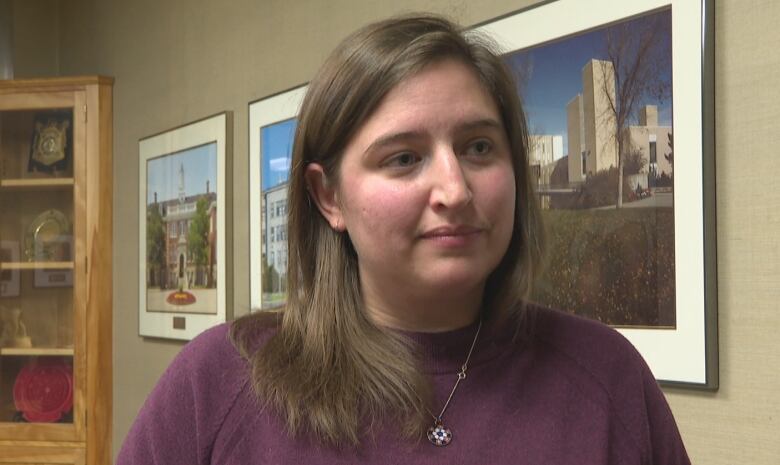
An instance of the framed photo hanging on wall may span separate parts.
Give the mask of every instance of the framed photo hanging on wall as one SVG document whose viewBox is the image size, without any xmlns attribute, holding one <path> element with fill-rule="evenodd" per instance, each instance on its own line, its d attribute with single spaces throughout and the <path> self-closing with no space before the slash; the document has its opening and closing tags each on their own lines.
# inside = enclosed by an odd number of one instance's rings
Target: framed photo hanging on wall
<svg viewBox="0 0 780 465">
<path fill-rule="evenodd" d="M 287 274 L 287 187 L 297 114 L 307 87 L 302 86 L 253 102 L 249 104 L 250 199 L 250 295 L 252 311 L 280 308 L 285 302 Z"/>
<path fill-rule="evenodd" d="M 223 113 L 139 140 L 139 333 L 143 336 L 188 340 L 210 327 L 225 321 L 232 304 L 228 290 L 230 270 L 231 236 L 227 221 L 231 216 L 231 204 L 229 196 L 232 118 L 230 113 Z"/>
<path fill-rule="evenodd" d="M 0 298 L 16 297 L 20 295 L 20 269 L 7 269 L 0 266 Z M 18 241 L 2 240 L 0 243 L 0 264 L 4 262 L 20 262 L 20 245 Z"/>
<path fill-rule="evenodd" d="M 638 348 L 660 382 L 711 389 L 718 387 L 715 242 L 712 2 L 697 0 L 639 0 L 628 2 L 557 0 L 521 11 L 476 27 L 496 39 L 515 78 L 529 125 L 529 159 L 548 236 L 547 266 L 531 298 L 545 305 L 593 318 L 617 328 Z"/>
</svg>

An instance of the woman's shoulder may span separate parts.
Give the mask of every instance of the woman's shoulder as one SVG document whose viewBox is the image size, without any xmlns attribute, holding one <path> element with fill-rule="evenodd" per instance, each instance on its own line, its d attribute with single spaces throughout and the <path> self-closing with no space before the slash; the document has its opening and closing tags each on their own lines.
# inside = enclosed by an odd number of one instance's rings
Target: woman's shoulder
<svg viewBox="0 0 780 465">
<path fill-rule="evenodd" d="M 251 315 L 234 321 L 219 324 L 204 331 L 194 338 L 183 347 L 178 358 L 188 365 L 190 369 L 205 368 L 209 372 L 240 369 L 247 366 L 246 355 L 242 345 L 246 344 L 249 351 L 259 348 L 275 333 L 275 329 L 267 325 L 252 324 L 258 320 Z"/>
<path fill-rule="evenodd" d="M 560 364 L 572 378 L 577 378 L 583 382 L 596 383 L 609 392 L 616 386 L 622 385 L 627 377 L 632 378 L 638 384 L 643 384 L 648 378 L 653 379 L 652 375 L 645 361 L 630 341 L 618 331 L 600 322 L 557 310 L 536 306 L 529 306 L 529 318 L 533 326 L 532 332 L 534 344 L 544 355 L 547 362 Z"/>
<path fill-rule="evenodd" d="M 689 464 L 685 450 L 673 417 L 663 393 L 645 360 L 628 339 L 615 329 L 596 321 L 564 312 L 532 305 L 529 309 L 529 318 L 533 323 L 533 345 L 537 360 L 537 366 L 545 366 L 545 373 L 554 373 L 555 379 L 563 382 L 611 418 L 610 437 L 626 437 L 649 463 Z"/>
<path fill-rule="evenodd" d="M 632 357 L 638 354 L 631 343 L 617 330 L 601 322 L 559 310 L 536 305 L 529 305 L 528 310 L 529 316 L 533 326 L 533 334 L 537 340 L 541 341 L 563 352 L 575 354 L 580 354 L 585 357 L 594 352 L 600 355 L 605 351 L 614 352 Z"/>
<path fill-rule="evenodd" d="M 215 400 L 217 404 L 228 403 L 242 390 L 248 379 L 249 368 L 247 362 L 240 355 L 230 338 L 231 323 L 223 323 L 205 330 L 185 344 L 169 366 L 155 390 L 174 391 L 186 389 L 194 396 L 194 402 L 202 406 Z"/>
<path fill-rule="evenodd" d="M 206 362 L 212 359 L 216 359 L 235 353 L 229 338 L 231 322 L 227 322 L 212 327 L 205 330 L 184 345 L 180 352 L 180 356 L 194 361 L 199 360 Z"/>
<path fill-rule="evenodd" d="M 233 343 L 231 331 L 235 322 L 217 325 L 204 331 L 183 346 L 149 395 L 125 440 L 118 459 L 118 464 L 191 463 L 206 463 L 213 445 L 227 418 L 235 409 L 239 398 L 249 395 L 251 367 Z"/>
<path fill-rule="evenodd" d="M 227 410 L 238 396 L 249 388 L 251 377 L 251 366 L 235 334 L 242 334 L 251 345 L 259 347 L 272 333 L 272 329 L 252 327 L 251 332 L 237 333 L 235 325 L 247 320 L 241 318 L 235 321 L 219 324 L 205 330 L 183 346 L 179 353 L 171 363 L 157 386 L 155 391 L 178 391 L 186 388 L 193 396 L 192 401 L 198 405 L 213 405 L 212 413 L 218 413 L 223 406 Z"/>
</svg>

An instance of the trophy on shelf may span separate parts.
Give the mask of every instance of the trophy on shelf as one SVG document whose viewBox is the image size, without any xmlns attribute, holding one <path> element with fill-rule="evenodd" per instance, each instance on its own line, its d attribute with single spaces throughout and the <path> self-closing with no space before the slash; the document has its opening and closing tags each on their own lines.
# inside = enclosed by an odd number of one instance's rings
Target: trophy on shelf
<svg viewBox="0 0 780 465">
<path fill-rule="evenodd" d="M 72 148 L 72 117 L 69 113 L 48 112 L 37 115 L 35 119 L 33 138 L 31 146 L 28 167 L 28 172 L 39 172 L 55 174 L 66 170 Z"/>
<path fill-rule="evenodd" d="M 14 404 L 18 413 L 13 420 L 20 422 L 59 423 L 73 421 L 73 367 L 64 360 L 53 359 L 27 364 L 21 369 L 14 382 L 13 391 Z"/>
<path fill-rule="evenodd" d="M 64 213 L 55 209 L 49 209 L 39 214 L 27 227 L 25 233 L 25 253 L 29 261 L 64 261 L 69 259 L 71 251 L 70 223 Z"/>
<path fill-rule="evenodd" d="M 0 333 L 0 347 L 23 348 L 28 348 L 32 347 L 32 340 L 27 334 L 26 327 L 22 320 L 22 310 L 19 308 L 4 308 L 0 307 L 0 316 L 2 327 L 2 333 Z"/>
</svg>

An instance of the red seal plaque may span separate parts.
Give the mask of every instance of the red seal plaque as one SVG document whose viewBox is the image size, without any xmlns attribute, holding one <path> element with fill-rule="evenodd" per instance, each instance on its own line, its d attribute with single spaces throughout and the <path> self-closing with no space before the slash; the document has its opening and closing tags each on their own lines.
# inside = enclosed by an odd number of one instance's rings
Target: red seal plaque
<svg viewBox="0 0 780 465">
<path fill-rule="evenodd" d="M 185 305 L 189 305 L 193 303 L 197 300 L 193 294 L 187 291 L 183 290 L 179 290 L 171 293 L 166 297 L 166 302 L 172 305 L 182 306 Z"/>
<path fill-rule="evenodd" d="M 72 367 L 65 362 L 41 362 L 23 367 L 15 381 L 13 389 L 13 396 L 16 409 L 21 412 L 24 419 L 30 422 L 55 422 L 61 419 L 63 415 L 71 410 L 73 405 L 73 384 Z"/>
</svg>

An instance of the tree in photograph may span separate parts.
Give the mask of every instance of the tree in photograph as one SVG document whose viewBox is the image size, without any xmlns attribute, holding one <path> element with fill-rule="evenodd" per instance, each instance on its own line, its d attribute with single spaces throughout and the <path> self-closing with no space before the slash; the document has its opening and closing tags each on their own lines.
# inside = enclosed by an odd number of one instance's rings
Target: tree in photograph
<svg viewBox="0 0 780 465">
<path fill-rule="evenodd" d="M 275 285 L 278 280 L 278 274 L 273 266 L 268 264 L 267 256 L 263 253 L 261 266 L 262 266 L 261 277 L 262 275 L 262 292 L 269 294 L 275 292 Z"/>
<path fill-rule="evenodd" d="M 149 287 L 163 287 L 163 272 L 166 253 L 165 230 L 163 221 L 158 204 L 156 203 L 147 206 L 146 233 L 147 268 L 151 273 L 147 277 Z"/>
<path fill-rule="evenodd" d="M 210 246 L 208 239 L 209 227 L 209 215 L 208 213 L 209 201 L 207 197 L 202 197 L 197 200 L 195 214 L 191 222 L 188 234 L 188 247 L 190 256 L 192 261 L 199 273 L 208 265 Z M 208 277 L 202 285 L 211 286 Z M 210 277 L 210 272 L 205 274 Z"/>
<path fill-rule="evenodd" d="M 648 161 L 641 150 L 629 148 L 624 157 L 623 170 L 625 175 L 635 175 L 640 173 L 647 165 Z"/>
<path fill-rule="evenodd" d="M 672 167 L 672 171 L 673 173 L 674 165 L 674 148 L 673 133 L 669 132 L 667 136 L 669 148 L 670 148 L 670 152 L 668 154 L 664 154 L 665 159 L 669 162 Z"/>
<path fill-rule="evenodd" d="M 630 150 L 630 141 L 625 139 L 624 134 L 627 127 L 641 105 L 648 100 L 662 102 L 670 97 L 671 93 L 671 46 L 671 13 L 668 11 L 632 21 L 623 22 L 606 29 L 606 59 L 599 62 L 605 76 L 613 75 L 615 80 L 604 79 L 601 86 L 601 91 L 607 102 L 610 114 L 615 123 L 613 141 L 617 146 L 618 165 L 617 200 L 617 208 L 621 208 L 623 201 L 623 179 L 626 157 Z"/>
</svg>

